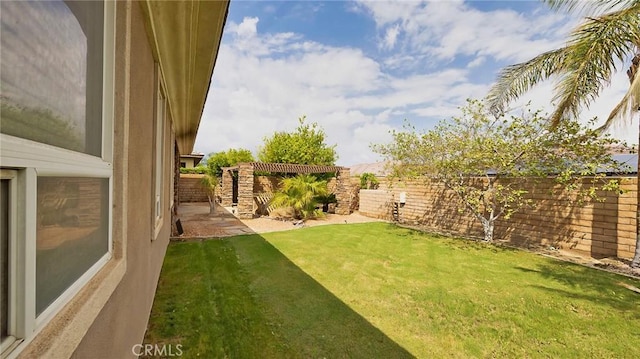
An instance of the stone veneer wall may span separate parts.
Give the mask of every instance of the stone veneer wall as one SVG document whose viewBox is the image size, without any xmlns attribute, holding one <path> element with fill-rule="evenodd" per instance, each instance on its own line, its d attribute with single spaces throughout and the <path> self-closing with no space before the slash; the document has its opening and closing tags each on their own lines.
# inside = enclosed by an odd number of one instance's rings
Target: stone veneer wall
<svg viewBox="0 0 640 359">
<path fill-rule="evenodd" d="M 221 202 L 222 206 L 227 207 L 232 206 L 233 196 L 233 182 L 232 171 L 223 169 L 220 186 L 220 192 Z"/>
<path fill-rule="evenodd" d="M 572 250 L 598 258 L 612 256 L 623 258 L 632 258 L 635 250 L 637 187 L 637 177 L 620 178 L 625 194 L 603 193 L 606 202 L 586 204 L 582 206 L 570 204 L 568 195 L 559 196 L 550 194 L 550 190 L 556 185 L 552 179 L 545 181 L 534 188 L 530 188 L 529 196 L 538 202 L 537 208 L 525 209 L 513 215 L 509 221 L 501 220 L 496 221 L 495 238 L 519 245 L 552 245 L 557 248 Z M 459 212 L 459 201 L 455 194 L 438 183 L 419 180 L 396 182 L 389 186 L 389 181 L 383 178 L 379 190 L 360 190 L 360 213 L 367 216 L 392 220 L 393 203 L 398 200 L 400 192 L 406 192 L 406 204 L 399 208 L 399 219 L 400 223 L 415 224 L 439 231 L 469 236 L 482 237 L 482 227 L 476 219 L 465 212 Z"/>
<path fill-rule="evenodd" d="M 350 169 L 346 168 L 342 168 L 336 175 L 337 180 L 336 187 L 334 192 L 337 200 L 337 204 L 335 209 L 335 213 L 341 215 L 349 215 L 351 212 L 351 205 L 353 198 L 351 187 Z"/>
<path fill-rule="evenodd" d="M 254 175 L 254 170 L 252 164 L 239 164 L 238 175 L 238 217 L 241 218 L 248 219 L 253 218 L 255 212 L 253 195 Z"/>
<path fill-rule="evenodd" d="M 357 211 L 359 210 L 360 200 L 359 194 L 360 192 L 360 178 L 357 176 L 352 176 L 350 179 L 350 192 L 352 200 L 351 203 L 351 212 Z"/>
<path fill-rule="evenodd" d="M 268 193 L 272 193 L 277 191 L 279 187 L 281 180 L 284 178 L 280 176 L 264 176 L 254 176 L 253 189 L 254 194 Z"/>
<path fill-rule="evenodd" d="M 178 196 L 180 203 L 199 202 L 208 202 L 208 197 L 205 188 L 201 184 L 201 180 L 204 175 L 198 174 L 181 174 L 180 177 L 178 189 Z"/>
</svg>

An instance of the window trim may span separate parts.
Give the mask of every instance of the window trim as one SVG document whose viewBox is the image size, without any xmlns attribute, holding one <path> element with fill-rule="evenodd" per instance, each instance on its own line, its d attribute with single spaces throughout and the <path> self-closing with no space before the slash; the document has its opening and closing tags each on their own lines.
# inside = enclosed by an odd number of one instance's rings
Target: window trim
<svg viewBox="0 0 640 359">
<path fill-rule="evenodd" d="M 21 342 L 21 334 L 18 327 L 18 311 L 13 309 L 18 308 L 19 304 L 24 302 L 18 295 L 17 287 L 18 283 L 17 277 L 19 271 L 20 261 L 16 260 L 18 256 L 19 243 L 17 239 L 17 231 L 19 227 L 19 220 L 17 215 L 19 199 L 18 198 L 18 171 L 9 169 L 0 169 L 0 179 L 8 181 L 8 223 L 9 227 L 8 236 L 8 297 L 7 295 L 8 304 L 7 336 L 0 343 L 0 355 L 8 353 Z"/>
<path fill-rule="evenodd" d="M 10 345 L 2 345 L 2 358 L 15 358 L 25 351 L 34 341 L 47 343 L 48 349 L 62 356 L 71 355 L 93 321 L 87 319 L 96 317 L 124 276 L 126 269 L 125 252 L 115 255 L 113 232 L 114 215 L 114 144 L 115 106 L 116 2 L 104 0 L 103 52 L 102 57 L 102 144 L 100 157 L 0 133 L 0 159 L 3 177 L 7 173 L 15 173 L 12 209 L 13 213 L 11 235 L 17 244 L 10 249 L 10 265 L 15 264 L 10 279 L 10 312 L 13 317 L 11 331 L 17 339 Z M 108 245 L 106 253 L 99 259 L 66 289 L 40 315 L 36 315 L 36 236 L 37 176 L 54 176 L 107 178 L 109 183 L 108 206 L 109 210 L 107 227 Z M 94 287 L 95 292 L 80 295 L 83 290 Z M 48 324 L 58 322 L 63 326 L 55 329 Z M 86 304 L 78 307 L 79 300 Z M 39 337 L 44 330 L 48 334 Z M 55 337 L 59 338 L 55 341 L 50 341 Z"/>
<path fill-rule="evenodd" d="M 152 199 L 152 206 L 154 214 L 152 221 L 152 225 L 153 231 L 151 240 L 156 240 L 163 226 L 166 200 L 164 191 L 165 175 L 167 166 L 165 157 L 166 147 L 166 134 L 168 105 L 161 74 L 160 64 L 156 63 L 155 68 L 154 109 L 154 132 L 153 147 L 152 172 L 152 191 L 151 195 Z"/>
</svg>

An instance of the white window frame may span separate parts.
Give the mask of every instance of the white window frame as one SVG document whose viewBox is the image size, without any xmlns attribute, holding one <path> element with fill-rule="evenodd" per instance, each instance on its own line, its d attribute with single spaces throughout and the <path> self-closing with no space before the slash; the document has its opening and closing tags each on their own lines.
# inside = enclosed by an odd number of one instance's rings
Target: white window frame
<svg viewBox="0 0 640 359">
<path fill-rule="evenodd" d="M 170 174 L 171 172 L 170 179 L 170 189 L 169 206 L 170 210 L 173 210 L 175 203 L 175 184 L 176 170 L 180 171 L 176 167 L 176 163 L 175 159 L 176 154 L 175 137 L 175 132 L 173 126 L 169 132 L 170 140 L 169 141 L 170 147 L 171 169 Z"/>
<path fill-rule="evenodd" d="M 12 200 L 10 214 L 11 219 L 10 242 L 14 244 L 10 251 L 9 313 L 11 317 L 10 333 L 14 339 L 13 344 L 2 343 L 1 357 L 10 359 L 17 357 L 20 353 L 67 303 L 98 273 L 113 256 L 112 220 L 113 186 L 113 131 L 114 97 L 115 31 L 115 2 L 104 0 L 103 58 L 102 129 L 102 149 L 100 157 L 90 155 L 0 133 L 0 162 L 2 166 L 2 176 L 9 178 Z M 108 246 L 107 252 L 40 314 L 36 316 L 36 227 L 37 199 L 37 178 L 49 176 L 106 178 L 109 182 Z"/>
<path fill-rule="evenodd" d="M 167 114 L 167 103 L 159 64 L 155 64 L 155 92 L 154 135 L 153 171 L 152 196 L 152 206 L 154 215 L 152 224 L 153 232 L 151 240 L 155 240 L 158 236 L 164 221 L 165 203 L 166 203 L 164 187 L 166 170 L 165 155 L 165 151 Z"/>
<path fill-rule="evenodd" d="M 18 326 L 18 319 L 19 313 L 24 311 L 24 296 L 19 294 L 21 288 L 18 288 L 18 260 L 18 249 L 20 244 L 17 238 L 17 233 L 19 226 L 17 214 L 19 201 L 18 194 L 18 172 L 14 170 L 0 169 L 0 179 L 8 181 L 8 224 L 4 224 L 9 226 L 8 237 L 8 304 L 7 337 L 0 344 L 0 355 L 4 355 L 12 350 L 21 342 L 20 338 L 23 331 Z"/>
</svg>

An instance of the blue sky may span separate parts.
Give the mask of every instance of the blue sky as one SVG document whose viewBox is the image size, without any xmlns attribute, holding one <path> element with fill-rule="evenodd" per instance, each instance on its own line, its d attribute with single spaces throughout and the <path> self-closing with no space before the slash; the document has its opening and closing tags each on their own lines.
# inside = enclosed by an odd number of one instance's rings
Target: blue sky
<svg viewBox="0 0 640 359">
<path fill-rule="evenodd" d="M 549 11 L 545 5 L 536 1 L 327 1 L 232 1 L 195 148 L 196 152 L 210 153 L 233 148 L 247 148 L 256 153 L 264 138 L 276 131 L 290 131 L 296 128 L 299 116 L 306 115 L 310 122 L 317 122 L 326 132 L 328 145 L 337 144 L 338 164 L 346 166 L 377 161 L 379 157 L 369 149 L 369 144 L 386 142 L 390 139 L 389 130 L 401 128 L 404 118 L 420 129 L 429 129 L 439 121 L 455 115 L 467 98 L 483 98 L 503 66 L 527 60 L 540 53 L 562 45 L 569 31 L 578 24 L 579 18 Z M 626 90 L 628 82 L 623 70 L 619 72 L 598 101 L 582 113 L 585 120 L 594 116 L 604 117 Z M 531 102 L 534 107 L 551 110 L 553 82 L 549 81 L 534 88 L 519 103 Z M 611 130 L 615 136 L 630 143 L 637 143 L 638 133 L 637 122 Z"/>
</svg>

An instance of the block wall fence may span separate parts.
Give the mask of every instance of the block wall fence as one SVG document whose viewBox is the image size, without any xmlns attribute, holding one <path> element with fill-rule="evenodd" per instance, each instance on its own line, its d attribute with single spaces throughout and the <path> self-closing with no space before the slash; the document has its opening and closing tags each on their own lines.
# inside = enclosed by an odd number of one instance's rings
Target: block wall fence
<svg viewBox="0 0 640 359">
<path fill-rule="evenodd" d="M 614 257 L 629 259 L 634 256 L 636 237 L 636 229 L 637 177 L 620 177 L 621 185 L 626 192 L 620 195 L 609 192 L 601 193 L 605 201 L 580 205 L 570 203 L 568 194 L 552 195 L 550 189 L 559 189 L 551 178 L 529 187 L 528 197 L 536 200 L 537 205 L 533 208 L 526 208 L 513 215 L 510 220 L 499 219 L 496 223 L 495 239 L 521 246 L 552 246 L 589 255 L 595 258 Z M 400 192 L 406 192 L 406 204 L 399 206 L 398 217 L 400 223 L 422 226 L 436 231 L 474 237 L 482 237 L 483 233 L 481 223 L 472 216 L 459 210 L 460 202 L 454 192 L 446 189 L 440 183 L 419 179 L 402 182 L 381 178 L 379 190 L 360 190 L 359 212 L 366 216 L 391 220 L 394 201 L 398 203 Z"/>
<path fill-rule="evenodd" d="M 178 189 L 178 196 L 180 203 L 199 202 L 208 202 L 208 198 L 207 196 L 206 189 L 202 186 L 201 182 L 203 175 L 199 174 L 180 174 Z"/>
</svg>

